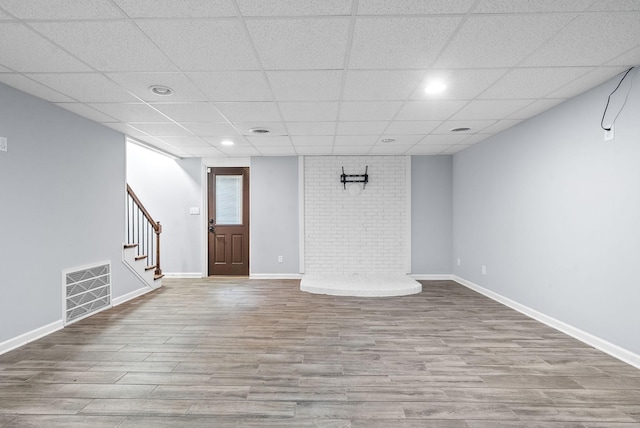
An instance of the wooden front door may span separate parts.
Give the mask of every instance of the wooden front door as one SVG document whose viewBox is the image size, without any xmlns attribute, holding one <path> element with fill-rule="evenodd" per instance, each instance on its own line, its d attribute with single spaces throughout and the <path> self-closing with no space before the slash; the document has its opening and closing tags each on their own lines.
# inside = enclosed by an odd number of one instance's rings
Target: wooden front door
<svg viewBox="0 0 640 428">
<path fill-rule="evenodd" d="M 249 276 L 249 168 L 209 168 L 208 182 L 208 275 L 224 275 Z"/>
</svg>

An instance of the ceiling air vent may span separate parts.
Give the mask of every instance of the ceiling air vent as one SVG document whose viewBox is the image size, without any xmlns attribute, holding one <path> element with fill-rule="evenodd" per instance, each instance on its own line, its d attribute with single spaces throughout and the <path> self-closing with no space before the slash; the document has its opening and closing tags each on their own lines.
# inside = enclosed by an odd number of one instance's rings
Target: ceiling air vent
<svg viewBox="0 0 640 428">
<path fill-rule="evenodd" d="M 452 132 L 467 132 L 471 130 L 471 128 L 467 127 L 459 127 L 457 128 L 453 128 L 449 130 Z"/>
<path fill-rule="evenodd" d="M 271 132 L 270 130 L 266 128 L 265 128 L 258 127 L 249 129 L 250 134 L 259 135 L 263 135 L 267 134 Z"/>
</svg>

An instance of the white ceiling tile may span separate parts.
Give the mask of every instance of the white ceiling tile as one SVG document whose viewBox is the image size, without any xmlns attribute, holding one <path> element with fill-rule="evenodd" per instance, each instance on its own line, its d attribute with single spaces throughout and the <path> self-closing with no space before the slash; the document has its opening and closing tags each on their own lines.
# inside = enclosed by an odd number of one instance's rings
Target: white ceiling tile
<svg viewBox="0 0 640 428">
<path fill-rule="evenodd" d="M 265 156 L 291 156 L 296 155 L 295 148 L 291 145 L 287 146 L 275 146 L 271 147 L 265 146 L 257 148 L 260 153 Z"/>
<path fill-rule="evenodd" d="M 13 18 L 6 13 L 1 10 L 0 11 L 0 20 L 13 20 Z"/>
<path fill-rule="evenodd" d="M 185 149 L 187 153 L 188 153 L 193 157 L 225 157 L 225 153 L 217 148 L 211 147 L 194 147 Z"/>
<path fill-rule="evenodd" d="M 378 0 L 359 0 L 358 5 L 358 15 L 396 15 L 419 14 L 447 14 L 466 13 L 476 0 L 460 0 L 456 1 L 446 0 L 432 0 L 428 1 L 420 0 L 406 0 L 400 1 Z"/>
<path fill-rule="evenodd" d="M 594 0 L 565 0 L 561 1 L 553 0 L 484 0 L 474 9 L 474 13 L 487 13 L 491 14 L 504 13 L 529 13 L 552 12 L 569 12 L 586 11 Z"/>
<path fill-rule="evenodd" d="M 320 1 L 316 0 L 237 0 L 238 5 L 243 16 L 310 16 L 333 15 L 351 15 L 352 0 L 324 0 Z"/>
<path fill-rule="evenodd" d="M 355 27 L 349 64 L 350 69 L 371 68 L 375 69 L 424 68 L 431 66 L 437 55 L 458 25 L 460 18 L 446 17 L 403 17 L 401 18 L 357 18 Z"/>
<path fill-rule="evenodd" d="M 232 0 L 191 0 L 187 3 L 173 0 L 114 0 L 130 18 L 208 18 L 237 16 Z"/>
<path fill-rule="evenodd" d="M 182 71 L 240 70 L 254 70 L 258 68 L 258 64 L 249 41 L 239 21 L 235 20 L 197 20 L 188 19 L 184 20 L 141 20 L 135 21 Z"/>
<path fill-rule="evenodd" d="M 340 112 L 340 120 L 347 121 L 381 121 L 393 119 L 403 104 L 401 101 L 379 101 L 357 102 L 346 101 L 341 103 Z"/>
<path fill-rule="evenodd" d="M 185 74 L 178 72 L 132 72 L 128 73 L 107 73 L 108 77 L 141 99 L 147 102 L 195 102 L 206 101 L 207 99 L 193 83 L 187 78 Z M 174 90 L 174 94 L 168 97 L 159 95 L 152 93 L 149 88 L 153 85 L 159 85 L 166 86 Z"/>
<path fill-rule="evenodd" d="M 250 136 L 256 136 L 250 132 L 250 129 L 257 128 L 267 128 L 270 132 L 267 136 L 279 136 L 288 135 L 287 129 L 284 122 L 234 122 L 233 124 L 243 135 Z"/>
<path fill-rule="evenodd" d="M 54 74 L 44 73 L 46 74 L 28 74 L 27 76 L 55 90 L 71 97 L 80 102 L 135 102 L 139 100 L 114 83 L 103 75 L 98 73 L 76 73 Z"/>
<path fill-rule="evenodd" d="M 391 122 L 386 130 L 387 133 L 399 135 L 403 135 L 408 134 L 408 135 L 417 134 L 427 134 L 431 132 L 443 122 L 441 121 L 400 121 L 396 120 L 396 121 Z"/>
<path fill-rule="evenodd" d="M 213 104 L 206 102 L 201 102 L 199 103 L 151 103 L 153 107 L 177 122 L 224 122 L 225 118 L 220 113 Z"/>
<path fill-rule="evenodd" d="M 541 113 L 565 101 L 564 99 L 541 99 L 533 102 L 529 104 L 525 107 L 510 115 L 505 114 L 504 117 L 507 117 L 509 119 L 528 119 Z"/>
<path fill-rule="evenodd" d="M 267 146 L 291 146 L 291 141 L 288 136 L 255 136 L 251 137 L 245 137 L 253 146 L 257 148 L 261 148 Z"/>
<path fill-rule="evenodd" d="M 298 155 L 303 156 L 314 156 L 329 155 L 333 153 L 333 148 L 332 144 L 327 146 L 295 146 L 296 151 Z"/>
<path fill-rule="evenodd" d="M 251 143 L 243 136 L 235 135 L 221 135 L 217 136 L 206 136 L 202 138 L 213 146 L 223 148 L 222 142 L 230 140 L 234 143 L 233 147 L 252 147 Z"/>
<path fill-rule="evenodd" d="M 471 145 L 482 141 L 494 135 L 495 134 L 487 133 L 478 133 L 480 134 L 476 134 L 472 135 L 458 143 L 457 144 Z"/>
<path fill-rule="evenodd" d="M 115 122 L 104 122 L 101 124 L 122 133 L 128 136 L 136 138 L 141 140 L 147 142 L 151 141 L 153 145 L 154 138 L 147 134 L 147 133 L 132 127 L 125 123 Z"/>
<path fill-rule="evenodd" d="M 236 137 L 240 136 L 240 133 L 232 125 L 227 122 L 189 122 L 185 121 L 180 123 L 182 125 L 194 133 L 194 134 L 207 137 L 207 136 Z"/>
<path fill-rule="evenodd" d="M 397 115 L 396 120 L 421 121 L 445 120 L 465 105 L 468 101 L 448 100 L 433 100 L 429 101 L 410 101 L 406 103 Z"/>
<path fill-rule="evenodd" d="M 413 93 L 415 89 L 420 83 L 424 75 L 424 71 L 420 70 L 352 70 L 347 72 L 345 87 L 343 93 L 343 100 L 367 101 L 368 100 L 405 100 Z"/>
<path fill-rule="evenodd" d="M 627 51 L 630 46 L 637 45 L 640 38 L 640 12 L 612 13 L 592 13 L 581 15 L 574 20 L 566 24 L 563 29 L 545 44 L 543 48 L 535 52 L 523 62 L 520 66 L 554 66 L 568 64 L 574 66 L 584 66 L 599 65 L 614 59 Z"/>
<path fill-rule="evenodd" d="M 287 128 L 291 136 L 321 136 L 334 135 L 337 122 L 287 122 Z"/>
<path fill-rule="evenodd" d="M 261 154 L 256 148 L 249 146 L 223 146 L 218 148 L 219 151 L 228 156 L 234 157 L 257 156 Z"/>
<path fill-rule="evenodd" d="M 111 122 L 116 121 L 117 118 L 112 117 L 96 110 L 85 104 L 77 103 L 56 103 L 56 105 L 60 107 L 96 122 Z"/>
<path fill-rule="evenodd" d="M 158 122 L 132 122 L 128 125 L 139 130 L 158 137 L 172 137 L 193 136 L 193 134 L 177 124 L 172 122 L 164 122 L 166 123 Z"/>
<path fill-rule="evenodd" d="M 452 146 L 445 150 L 440 153 L 443 154 L 454 154 L 464 150 L 470 147 L 471 147 L 471 145 L 459 144 Z"/>
<path fill-rule="evenodd" d="M 0 64 L 19 72 L 60 72 L 91 71 L 90 67 L 84 64 L 55 45 L 21 24 L 17 23 L 6 22 L 0 24 Z"/>
<path fill-rule="evenodd" d="M 369 155 L 396 155 L 405 153 L 412 145 L 401 145 L 381 144 L 377 144 L 370 149 Z"/>
<path fill-rule="evenodd" d="M 373 135 L 367 135 L 363 136 L 335 136 L 335 145 L 338 146 L 363 146 L 361 145 L 371 146 L 377 142 L 377 136 Z"/>
<path fill-rule="evenodd" d="M 389 123 L 385 121 L 369 121 L 365 122 L 339 122 L 337 128 L 336 135 L 380 135 L 385 129 Z"/>
<path fill-rule="evenodd" d="M 334 121 L 337 119 L 339 102 L 319 102 L 315 103 L 311 102 L 280 102 L 278 105 L 285 121 L 295 121 L 304 122 L 317 121 L 321 122 L 330 121 Z"/>
<path fill-rule="evenodd" d="M 351 146 L 346 145 L 344 146 L 339 146 L 335 145 L 332 152 L 335 155 L 365 155 L 369 153 L 373 145 Z"/>
<path fill-rule="evenodd" d="M 331 147 L 333 144 L 334 137 L 326 135 L 327 136 L 292 136 L 291 139 L 293 143 L 296 147 L 303 146 L 326 146 Z"/>
<path fill-rule="evenodd" d="M 424 134 L 420 135 L 402 135 L 390 134 L 386 133 L 386 134 L 380 136 L 377 140 L 379 145 L 382 144 L 382 145 L 394 147 L 395 146 L 410 146 L 417 143 L 424 138 Z M 392 139 L 396 141 L 388 143 L 381 142 L 386 139 Z"/>
<path fill-rule="evenodd" d="M 317 18 L 315 19 L 279 19 L 251 20 L 246 23 L 255 46 L 265 69 L 273 70 L 312 69 L 343 69 L 348 37 L 349 18 Z"/>
<path fill-rule="evenodd" d="M 627 67 L 603 67 L 601 68 L 597 68 L 553 92 L 547 95 L 550 98 L 570 98 L 582 93 L 603 83 L 618 74 L 625 71 Z"/>
<path fill-rule="evenodd" d="M 147 105 L 142 103 L 89 103 L 90 107 L 114 118 L 121 122 L 167 122 L 169 119 Z"/>
<path fill-rule="evenodd" d="M 176 69 L 171 62 L 131 21 L 99 21 L 75 22 L 56 22 L 32 23 L 32 27 L 60 46 L 64 48 L 99 71 L 171 71 Z"/>
<path fill-rule="evenodd" d="M 572 14 L 529 14 L 527 15 L 499 15 L 473 16 L 468 18 L 436 63 L 436 68 L 495 68 L 515 66 L 541 45 L 576 17 Z"/>
<path fill-rule="evenodd" d="M 612 60 L 605 65 L 612 66 L 623 66 L 626 68 L 640 64 L 640 45 L 635 48 L 631 49 Z"/>
<path fill-rule="evenodd" d="M 73 99 L 66 96 L 20 74 L 4 74 L 0 74 L 0 82 L 4 83 L 10 86 L 29 94 L 46 100 L 52 102 L 73 102 Z"/>
<path fill-rule="evenodd" d="M 451 100 L 456 100 L 463 99 L 468 100 L 473 99 L 479 94 L 484 91 L 494 83 L 508 71 L 502 67 L 497 69 L 461 69 L 439 70 L 432 70 L 427 73 L 423 81 L 424 84 L 418 87 L 411 97 L 412 100 L 444 99 Z M 448 86 L 443 93 L 435 95 L 429 95 L 424 92 L 424 88 L 428 82 L 434 80 L 439 80 Z"/>
<path fill-rule="evenodd" d="M 177 148 L 181 148 L 202 147 L 211 147 L 209 143 L 201 138 L 193 136 L 189 137 L 162 137 L 161 140 L 168 144 Z"/>
<path fill-rule="evenodd" d="M 280 121 L 280 116 L 276 104 L 269 102 L 239 102 L 235 103 L 229 102 L 223 102 L 215 104 L 225 117 L 228 120 L 232 122 L 242 122 L 249 121 L 254 122 L 259 122 L 263 121 L 268 122 L 275 122 Z"/>
<path fill-rule="evenodd" d="M 446 135 L 427 135 L 420 141 L 418 145 L 447 145 L 447 146 L 461 142 L 469 138 L 469 134 L 450 134 Z"/>
<path fill-rule="evenodd" d="M 436 144 L 432 145 L 416 145 L 408 149 L 405 154 L 410 155 L 436 155 L 441 154 L 451 147 L 451 145 L 441 145 Z"/>
<path fill-rule="evenodd" d="M 271 101 L 273 98 L 268 84 L 264 77 L 263 73 L 259 71 L 220 71 L 216 72 L 193 72 L 187 73 L 188 76 L 207 97 L 212 101 Z"/>
<path fill-rule="evenodd" d="M 0 73 L 10 73 L 11 71 L 11 70 L 2 66 L 0 66 Z"/>
<path fill-rule="evenodd" d="M 506 75 L 478 97 L 480 99 L 517 99 L 540 98 L 569 83 L 590 71 L 590 68 L 582 67 L 559 67 L 547 68 L 542 67 L 538 68 L 518 68 L 510 70 Z"/>
<path fill-rule="evenodd" d="M 474 133 L 481 132 L 485 128 L 496 123 L 496 120 L 477 120 L 457 121 L 453 120 L 443 122 L 438 128 L 433 131 L 433 134 L 450 134 L 452 133 L 451 129 L 466 127 L 472 128 L 470 132 Z"/>
<path fill-rule="evenodd" d="M 113 6 L 110 2 L 101 0 L 85 0 L 81 1 L 73 0 L 0 0 L 0 6 L 8 12 L 20 19 L 39 20 L 94 19 L 122 18 L 123 14 L 117 7 Z"/>
<path fill-rule="evenodd" d="M 493 134 L 501 132 L 518 124 L 522 122 L 522 120 L 514 119 L 508 120 L 501 120 L 496 122 L 492 125 L 480 130 L 477 132 Z"/>
<path fill-rule="evenodd" d="M 343 72 L 340 70 L 297 70 L 295 71 L 268 71 L 267 76 L 276 99 L 279 101 L 328 101 L 339 100 L 342 86 L 342 76 Z"/>
<path fill-rule="evenodd" d="M 521 109 L 531 103 L 533 100 L 476 100 L 470 102 L 453 116 L 452 117 L 453 120 L 463 121 L 472 120 L 499 120 Z"/>
<path fill-rule="evenodd" d="M 591 11 L 601 11 L 606 12 L 615 10 L 620 11 L 636 11 L 640 10 L 640 0 L 596 0 L 593 4 L 589 9 Z"/>
</svg>

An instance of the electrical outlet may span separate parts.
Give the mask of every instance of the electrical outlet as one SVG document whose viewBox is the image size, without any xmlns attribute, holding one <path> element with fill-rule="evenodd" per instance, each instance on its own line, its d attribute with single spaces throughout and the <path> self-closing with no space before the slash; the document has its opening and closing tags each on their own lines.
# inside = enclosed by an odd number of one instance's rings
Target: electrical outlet
<svg viewBox="0 0 640 428">
<path fill-rule="evenodd" d="M 8 143 L 7 138 L 3 137 L 0 137 L 0 151 L 2 151 L 6 152 L 8 149 Z"/>
<path fill-rule="evenodd" d="M 278 263 L 283 263 L 283 257 L 284 256 L 280 255 L 278 257 Z"/>
<path fill-rule="evenodd" d="M 610 128 L 610 130 L 605 130 L 604 133 L 604 141 L 610 141 L 614 140 L 615 136 L 614 131 L 614 125 L 612 124 Z"/>
<path fill-rule="evenodd" d="M 457 265 L 460 266 L 461 266 L 461 260 L 459 257 L 457 260 Z"/>
<path fill-rule="evenodd" d="M 486 266 L 484 265 L 482 265 L 481 269 L 482 275 L 486 275 Z"/>
</svg>

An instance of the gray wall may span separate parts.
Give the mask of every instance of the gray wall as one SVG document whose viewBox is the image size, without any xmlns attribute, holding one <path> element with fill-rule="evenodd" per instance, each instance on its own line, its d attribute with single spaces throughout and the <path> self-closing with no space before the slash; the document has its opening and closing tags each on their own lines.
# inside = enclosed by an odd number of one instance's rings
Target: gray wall
<svg viewBox="0 0 640 428">
<path fill-rule="evenodd" d="M 62 319 L 62 270 L 107 260 L 112 262 L 113 297 L 118 297 L 141 288 L 141 284 L 121 263 L 124 234 L 125 170 L 125 143 L 123 135 L 36 98 L 0 84 L 0 136 L 8 137 L 8 151 L 0 153 L 0 343 Z"/>
<path fill-rule="evenodd" d="M 252 274 L 299 273 L 299 240 L 298 187 L 298 157 L 253 157 L 251 161 L 250 175 L 251 189 L 250 199 L 251 221 L 251 242 L 250 269 Z M 278 263 L 278 255 L 283 255 L 283 263 Z"/>
<path fill-rule="evenodd" d="M 454 266 L 455 274 L 529 307 L 636 353 L 640 353 L 637 328 L 640 324 L 638 273 L 640 254 L 640 95 L 638 81 L 616 123 L 614 141 L 604 142 L 600 122 L 607 97 L 618 82 L 618 77 L 549 111 L 454 156 L 454 259 L 461 258 L 461 266 Z M 619 109 L 629 85 L 624 85 L 612 101 L 610 108 L 613 116 Z M 487 275 L 480 274 L 483 263 L 487 269 Z"/>
<path fill-rule="evenodd" d="M 202 207 L 202 169 L 200 157 L 174 160 L 134 144 L 127 144 L 127 181 L 156 221 L 160 221 L 163 227 L 161 238 L 161 268 L 165 274 L 202 274 L 203 216 L 207 215 L 205 207 Z M 190 207 L 198 207 L 201 215 L 190 215 Z"/>
<path fill-rule="evenodd" d="M 411 270 L 412 274 L 451 274 L 452 270 L 452 191 L 453 165 L 452 156 L 413 156 L 411 164 Z"/>
</svg>

